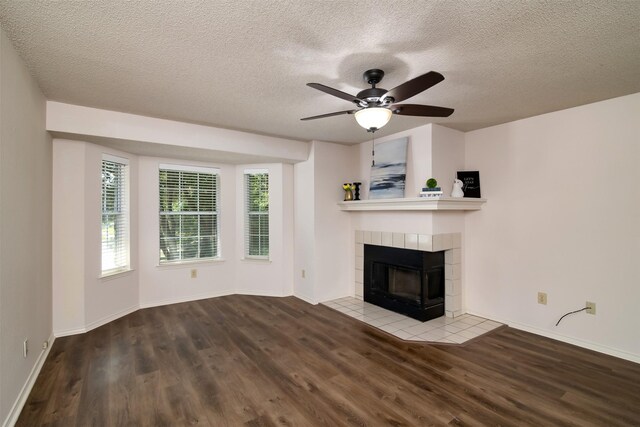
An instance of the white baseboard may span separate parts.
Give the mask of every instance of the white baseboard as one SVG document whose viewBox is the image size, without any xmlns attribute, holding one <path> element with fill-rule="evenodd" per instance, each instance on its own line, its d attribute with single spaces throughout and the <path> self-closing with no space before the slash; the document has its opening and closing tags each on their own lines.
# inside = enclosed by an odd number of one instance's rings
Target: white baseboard
<svg viewBox="0 0 640 427">
<path fill-rule="evenodd" d="M 292 296 L 292 294 L 287 294 L 280 292 L 280 293 L 272 291 L 267 291 L 260 289 L 236 289 L 233 294 L 242 295 L 251 295 L 260 296 L 281 297 Z"/>
<path fill-rule="evenodd" d="M 147 308 L 187 302 L 218 297 L 230 295 L 235 294 L 234 290 L 222 290 L 213 292 L 191 295 L 184 296 L 173 298 L 169 298 L 160 300 L 150 301 L 141 302 L 139 308 Z"/>
<path fill-rule="evenodd" d="M 363 300 L 363 298 L 351 293 L 338 293 L 340 294 L 336 294 L 326 297 L 322 298 L 317 302 L 322 303 L 339 299 L 347 297 L 352 297 Z"/>
<path fill-rule="evenodd" d="M 295 297 L 310 304 L 315 305 L 318 303 L 312 299 L 302 295 L 296 294 L 292 296 L 294 296 Z"/>
<path fill-rule="evenodd" d="M 92 322 L 88 324 L 82 328 L 78 328 L 63 330 L 54 331 L 54 335 L 57 337 L 62 337 L 67 336 L 74 335 L 87 332 L 97 328 L 117 319 L 136 311 L 140 308 L 138 305 L 133 306 Z"/>
<path fill-rule="evenodd" d="M 55 330 L 54 332 L 54 336 L 58 338 L 68 336 L 75 335 L 87 332 L 87 328 L 81 327 L 83 328 L 78 328 L 62 330 Z"/>
<path fill-rule="evenodd" d="M 136 311 L 140 308 L 137 304 L 133 306 L 125 309 L 118 312 L 92 322 L 86 325 L 86 330 L 87 332 L 97 328 L 117 319 L 125 316 Z"/>
<path fill-rule="evenodd" d="M 49 343 L 47 349 L 41 350 L 41 351 L 27 379 L 2 425 L 4 427 L 11 427 L 15 425 L 38 376 L 51 349 L 55 340 L 55 337 L 52 333 L 48 340 Z"/>
<path fill-rule="evenodd" d="M 640 363 L 640 355 L 627 352 L 610 347 L 584 340 L 556 333 L 528 325 L 484 315 L 483 314 L 467 310 L 467 313 L 499 322 L 507 325 L 516 329 L 521 330 L 563 342 L 581 347 L 598 352 L 630 361 L 636 363 Z"/>
</svg>

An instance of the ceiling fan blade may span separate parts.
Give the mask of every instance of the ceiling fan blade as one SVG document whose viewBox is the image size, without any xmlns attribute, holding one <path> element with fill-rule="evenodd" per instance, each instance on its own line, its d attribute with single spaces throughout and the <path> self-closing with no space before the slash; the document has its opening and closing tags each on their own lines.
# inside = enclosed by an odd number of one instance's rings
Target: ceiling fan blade
<svg viewBox="0 0 640 427">
<path fill-rule="evenodd" d="M 390 97 L 394 99 L 394 102 L 399 102 L 408 99 L 444 80 L 444 76 L 437 72 L 431 71 L 427 73 L 410 80 L 390 90 L 382 96 L 380 100 L 381 102 Z"/>
<path fill-rule="evenodd" d="M 302 121 L 311 120 L 328 117 L 340 115 L 345 114 L 353 114 L 358 110 L 345 110 L 347 111 L 343 111 L 330 113 L 314 116 L 303 118 L 301 119 Z"/>
<path fill-rule="evenodd" d="M 317 83 L 307 83 L 307 87 L 308 86 L 326 93 L 337 97 L 354 103 L 359 104 L 364 101 L 354 96 L 336 89 Z"/>
<path fill-rule="evenodd" d="M 454 109 L 450 108 L 434 106 L 411 104 L 395 104 L 388 108 L 390 108 L 394 114 L 412 116 L 437 117 L 449 117 L 454 111 Z"/>
</svg>

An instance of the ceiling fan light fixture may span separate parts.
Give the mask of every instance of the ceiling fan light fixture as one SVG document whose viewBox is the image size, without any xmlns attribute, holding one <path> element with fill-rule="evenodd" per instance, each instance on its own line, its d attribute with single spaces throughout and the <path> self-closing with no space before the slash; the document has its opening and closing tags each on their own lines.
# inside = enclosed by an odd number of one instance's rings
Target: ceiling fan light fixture
<svg viewBox="0 0 640 427">
<path fill-rule="evenodd" d="M 377 130 L 385 126 L 389 121 L 392 115 L 392 111 L 386 108 L 380 107 L 369 107 L 355 112 L 355 118 L 359 125 L 367 130 Z"/>
</svg>

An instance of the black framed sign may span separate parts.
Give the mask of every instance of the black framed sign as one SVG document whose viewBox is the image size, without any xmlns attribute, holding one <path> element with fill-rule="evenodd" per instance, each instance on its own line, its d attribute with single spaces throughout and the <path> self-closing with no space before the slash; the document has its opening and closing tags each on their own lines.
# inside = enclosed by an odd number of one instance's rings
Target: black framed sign
<svg viewBox="0 0 640 427">
<path fill-rule="evenodd" d="M 481 198 L 480 186 L 479 171 L 457 171 L 457 178 L 462 181 L 463 187 L 464 197 L 477 198 Z"/>
</svg>

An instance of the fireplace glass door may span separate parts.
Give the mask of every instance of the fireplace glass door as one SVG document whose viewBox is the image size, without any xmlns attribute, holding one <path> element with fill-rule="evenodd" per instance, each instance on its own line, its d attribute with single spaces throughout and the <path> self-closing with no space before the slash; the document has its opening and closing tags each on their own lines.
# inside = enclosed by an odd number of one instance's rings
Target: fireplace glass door
<svg viewBox="0 0 640 427">
<path fill-rule="evenodd" d="M 427 252 L 370 245 L 365 245 L 364 276 L 364 300 L 383 307 L 415 318 L 422 321 L 444 315 L 444 252 Z"/>
<path fill-rule="evenodd" d="M 421 277 L 419 270 L 402 268 L 398 266 L 387 266 L 388 270 L 388 287 L 387 292 L 395 296 L 418 303 L 421 301 Z"/>
</svg>

